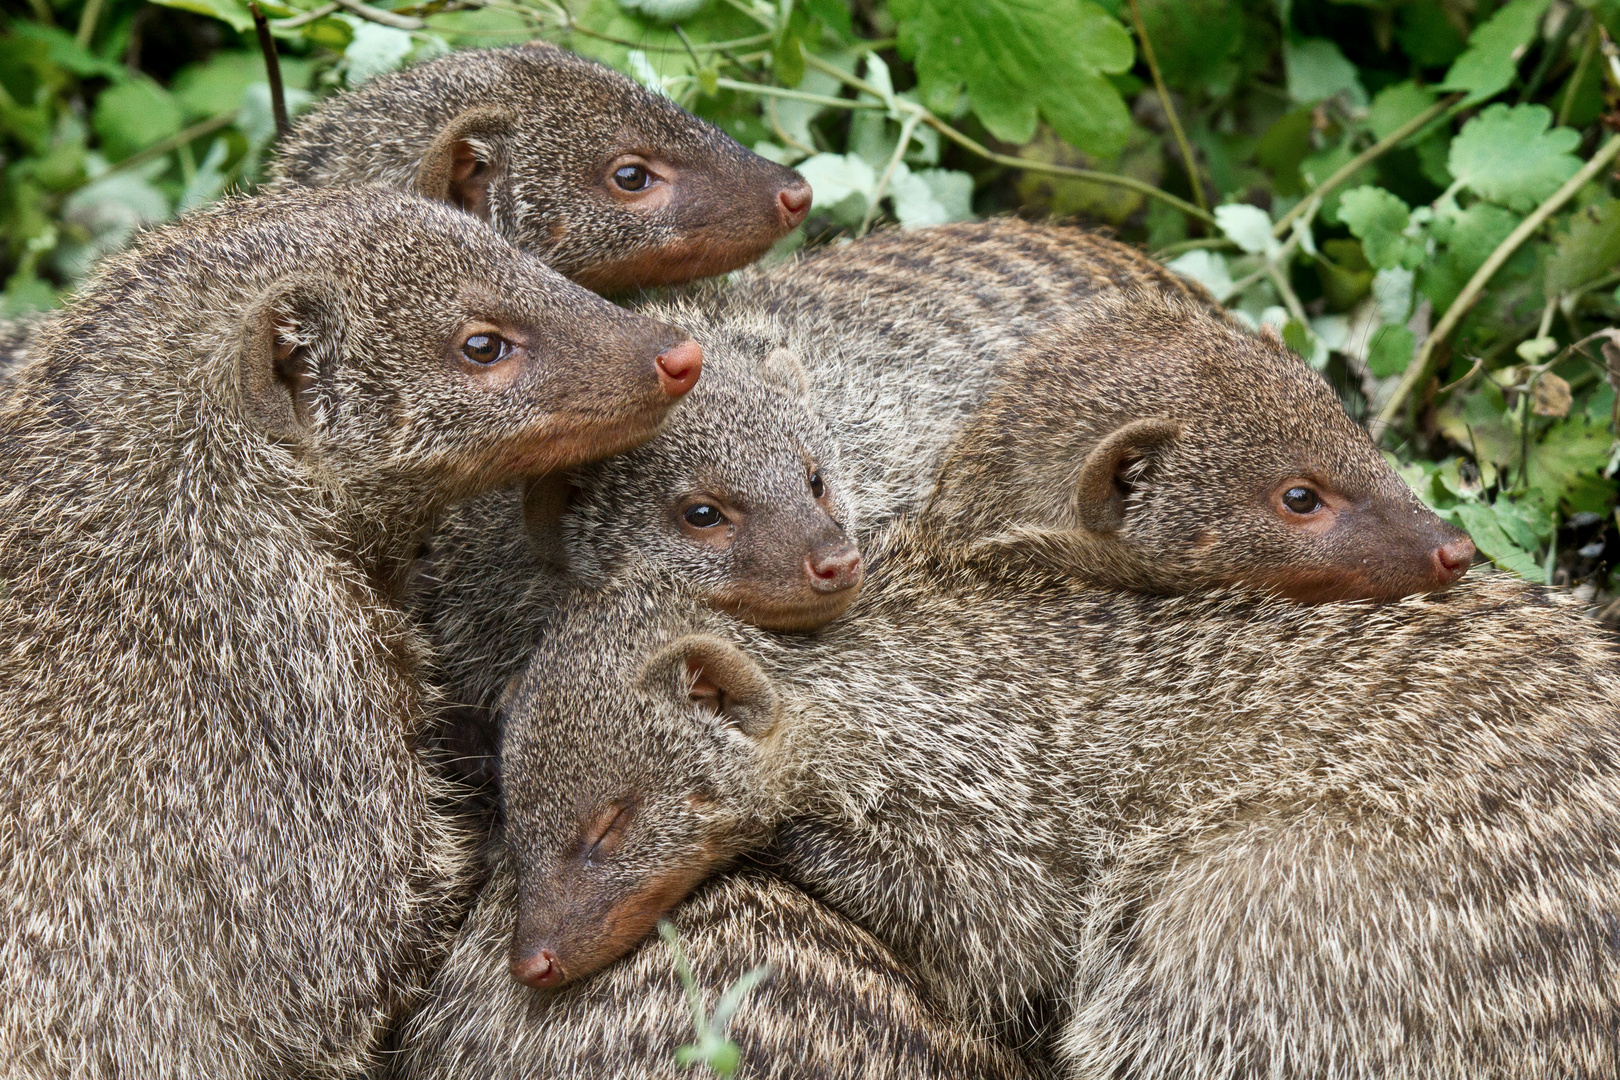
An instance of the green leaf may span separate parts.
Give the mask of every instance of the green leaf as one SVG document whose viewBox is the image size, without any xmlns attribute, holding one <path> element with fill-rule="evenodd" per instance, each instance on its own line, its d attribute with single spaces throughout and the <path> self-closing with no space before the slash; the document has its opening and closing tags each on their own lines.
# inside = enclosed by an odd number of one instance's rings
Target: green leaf
<svg viewBox="0 0 1620 1080">
<path fill-rule="evenodd" d="M 1102 75 L 1127 71 L 1135 57 L 1132 42 L 1119 22 L 1090 0 L 895 0 L 890 9 L 898 24 L 900 51 L 915 63 L 920 92 L 931 107 L 954 99 L 957 89 L 964 86 L 971 105 L 992 136 L 1019 145 L 1033 139 L 1038 117 L 1044 117 L 1064 140 L 1098 157 L 1115 157 L 1124 146 L 1129 132 L 1129 115 L 1120 94 Z"/>
<path fill-rule="evenodd" d="M 1183 277 L 1203 285 L 1217 301 L 1224 302 L 1233 291 L 1234 283 L 1224 257 L 1218 253 L 1194 249 L 1166 264 L 1166 268 Z"/>
<path fill-rule="evenodd" d="M 1477 26 L 1469 38 L 1467 50 L 1452 65 L 1440 87 L 1444 91 L 1469 91 L 1465 104 L 1472 104 L 1486 100 L 1508 87 L 1516 75 L 1519 55 L 1535 36 L 1542 16 L 1549 4 L 1549 0 L 1512 0 L 1488 19 Z"/>
<path fill-rule="evenodd" d="M 179 106 L 168 92 L 147 78 L 141 77 L 108 88 L 97 99 L 92 125 L 100 138 L 102 151 L 112 160 L 119 160 L 179 132 L 184 124 Z"/>
<path fill-rule="evenodd" d="M 1374 268 L 1415 267 L 1422 261 L 1424 254 L 1423 246 L 1405 233 L 1411 221 L 1409 207 L 1397 196 L 1379 187 L 1364 186 L 1345 192 L 1340 203 L 1339 217 L 1361 241 L 1367 259 Z"/>
<path fill-rule="evenodd" d="M 345 79 L 348 86 L 354 87 L 373 77 L 393 70 L 401 65 L 409 55 L 414 45 L 412 37 L 408 31 L 380 25 L 348 15 L 344 21 L 348 21 L 353 30 L 353 39 L 345 51 Z"/>
<path fill-rule="evenodd" d="M 1264 210 L 1248 204 L 1233 203 L 1215 207 L 1214 214 L 1218 225 L 1227 236 L 1246 252 L 1253 254 L 1272 254 L 1280 246 L 1272 234 L 1272 222 Z"/>
<path fill-rule="evenodd" d="M 1416 117 L 1434 103 L 1434 91 L 1409 80 L 1389 86 L 1379 92 L 1370 106 L 1367 119 L 1368 125 L 1376 138 L 1382 140 Z"/>
<path fill-rule="evenodd" d="M 1376 377 L 1383 378 L 1404 372 L 1413 358 L 1416 341 L 1413 332 L 1403 325 L 1385 325 L 1377 330 L 1368 345 L 1368 371 Z"/>
<path fill-rule="evenodd" d="M 13 22 L 6 28 L 8 33 L 43 46 L 46 59 L 53 64 L 80 77 L 103 76 L 118 82 L 127 76 L 130 72 L 124 66 L 101 59 L 79 45 L 72 35 L 56 27 L 18 20 Z"/>
<path fill-rule="evenodd" d="M 1580 133 L 1568 128 L 1549 128 L 1554 114 L 1543 105 L 1492 105 L 1466 124 L 1452 142 L 1448 163 L 1450 174 L 1481 197 L 1526 212 L 1548 196 L 1581 167 L 1581 161 L 1570 153 L 1580 142 Z"/>
<path fill-rule="evenodd" d="M 1569 232 L 1559 238 L 1555 253 L 1547 266 L 1545 292 L 1549 297 L 1563 294 L 1613 269 L 1620 261 L 1620 200 L 1609 199 L 1600 204 L 1586 207 L 1573 213 Z"/>
<path fill-rule="evenodd" d="M 1439 3 L 1434 0 L 1419 0 L 1399 8 L 1395 37 L 1408 57 L 1423 67 L 1433 67 L 1450 63 L 1465 50 L 1465 42 L 1460 32 L 1453 26 Z"/>
<path fill-rule="evenodd" d="M 1452 512 L 1458 523 L 1469 534 L 1478 549 L 1503 569 L 1529 580 L 1540 580 L 1543 575 L 1542 567 L 1534 554 L 1516 544 L 1504 528 L 1496 512 L 1490 505 L 1472 501 L 1459 503 Z"/>
<path fill-rule="evenodd" d="M 1367 99 L 1356 69 L 1333 41 L 1324 37 L 1285 40 L 1283 50 L 1289 96 L 1298 104 L 1312 104 L 1342 93 L 1354 106 L 1366 105 Z"/>
<path fill-rule="evenodd" d="M 254 24 L 246 5 L 235 0 L 153 0 L 153 2 L 169 7 L 184 10 L 218 19 L 228 24 L 239 33 L 253 30 Z"/>
<path fill-rule="evenodd" d="M 1614 440 L 1606 427 L 1594 424 L 1577 414 L 1555 425 L 1530 448 L 1527 478 L 1530 488 L 1541 493 L 1547 503 L 1553 505 L 1568 498 L 1580 485 L 1580 477 L 1594 475 L 1607 465 Z"/>
</svg>

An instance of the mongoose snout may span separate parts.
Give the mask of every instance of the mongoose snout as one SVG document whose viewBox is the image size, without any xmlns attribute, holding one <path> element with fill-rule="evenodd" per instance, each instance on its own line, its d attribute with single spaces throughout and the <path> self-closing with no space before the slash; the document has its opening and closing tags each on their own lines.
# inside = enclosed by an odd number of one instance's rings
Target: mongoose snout
<svg viewBox="0 0 1620 1080">
<path fill-rule="evenodd" d="M 840 538 L 837 542 L 815 549 L 806 558 L 807 578 L 812 589 L 824 593 L 834 593 L 857 587 L 862 579 L 862 562 L 860 553 L 854 542 L 846 538 Z"/>
<path fill-rule="evenodd" d="M 701 373 L 703 356 L 701 346 L 689 339 L 680 344 L 659 353 L 655 359 L 660 385 L 666 395 L 672 398 L 678 398 L 690 391 L 697 381 Z"/>
<path fill-rule="evenodd" d="M 777 195 L 782 214 L 782 224 L 785 230 L 790 230 L 802 222 L 809 212 L 813 199 L 813 193 L 810 185 L 799 178 L 785 186 Z"/>
</svg>

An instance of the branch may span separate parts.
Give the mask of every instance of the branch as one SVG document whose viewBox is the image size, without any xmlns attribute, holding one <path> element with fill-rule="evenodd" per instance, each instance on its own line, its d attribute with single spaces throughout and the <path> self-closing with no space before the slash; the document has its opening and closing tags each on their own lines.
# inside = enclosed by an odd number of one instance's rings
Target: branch
<svg viewBox="0 0 1620 1080">
<path fill-rule="evenodd" d="M 1551 215 L 1620 155 L 1620 133 L 1610 137 L 1589 162 L 1539 206 L 1504 239 L 1469 280 L 1429 336 L 1378 417 L 1382 424 L 1388 425 L 1430 375 L 1428 368 L 1435 349 L 1453 330 L 1481 294 L 1489 280 L 1527 239 L 1541 227 Z"/>
<path fill-rule="evenodd" d="M 423 29 L 426 25 L 425 20 L 415 17 L 399 15 L 393 12 L 369 6 L 359 0 L 336 0 L 339 6 L 358 17 L 385 26 L 408 31 Z"/>
<path fill-rule="evenodd" d="M 1272 234 L 1280 239 L 1311 202 L 1312 197 L 1320 198 L 1341 184 L 1370 162 L 1376 159 L 1430 122 L 1466 95 L 1459 92 L 1437 102 L 1358 155 L 1332 174 L 1275 223 Z"/>
<path fill-rule="evenodd" d="M 267 19 L 256 2 L 249 2 L 248 7 L 254 22 L 257 38 L 265 63 L 277 141 L 284 140 L 289 130 L 288 117 L 278 55 Z"/>
<path fill-rule="evenodd" d="M 284 19 L 276 20 L 271 24 L 274 30 L 290 31 L 331 15 L 340 9 L 340 5 L 334 0 L 310 11 Z"/>
<path fill-rule="evenodd" d="M 1156 60 L 1140 9 L 1139 0 L 1129 0 L 1133 22 L 1142 47 L 1143 56 L 1148 66 L 1175 140 L 1181 152 L 1196 203 L 1205 213 L 1209 209 L 1199 176 L 1192 150 L 1183 130 Z"/>
</svg>

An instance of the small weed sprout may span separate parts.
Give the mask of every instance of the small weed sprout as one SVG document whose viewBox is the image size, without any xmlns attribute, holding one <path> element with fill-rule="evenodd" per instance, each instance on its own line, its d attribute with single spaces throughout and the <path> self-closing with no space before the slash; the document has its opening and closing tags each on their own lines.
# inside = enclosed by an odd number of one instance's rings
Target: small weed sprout
<svg viewBox="0 0 1620 1080">
<path fill-rule="evenodd" d="M 740 1048 L 726 1037 L 726 1029 L 732 1016 L 747 994 L 771 974 L 771 965 L 763 964 L 746 972 L 724 991 L 711 1018 L 706 1018 L 701 991 L 693 976 L 676 928 L 669 921 L 659 921 L 659 931 L 669 947 L 690 1008 L 696 1037 L 693 1042 L 679 1047 L 675 1052 L 675 1062 L 682 1066 L 705 1065 L 722 1080 L 727 1080 L 735 1074 L 741 1063 Z"/>
</svg>

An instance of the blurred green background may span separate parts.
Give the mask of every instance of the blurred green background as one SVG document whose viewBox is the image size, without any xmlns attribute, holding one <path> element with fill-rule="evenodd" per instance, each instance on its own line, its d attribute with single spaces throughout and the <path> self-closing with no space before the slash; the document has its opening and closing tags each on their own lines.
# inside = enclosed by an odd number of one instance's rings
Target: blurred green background
<svg viewBox="0 0 1620 1080">
<path fill-rule="evenodd" d="M 803 170 L 818 194 L 810 221 L 781 250 L 897 222 L 903 227 L 1008 212 L 1065 217 L 1116 231 L 1205 283 L 1253 324 L 1271 323 L 1374 430 L 1415 488 L 1501 566 L 1528 578 L 1574 587 L 1612 618 L 1620 616 L 1613 377 L 1620 377 L 1620 211 L 1615 175 L 1620 94 L 1620 0 L 594 0 L 448 0 L 396 5 L 302 0 L 265 4 L 293 112 L 381 73 L 453 50 L 545 38 L 605 62 L 717 123 L 744 144 Z M 273 148 L 274 121 L 250 11 L 239 0 L 7 0 L 0 35 L 0 317 L 59 305 L 96 260 L 141 228 L 256 183 Z"/>
</svg>

